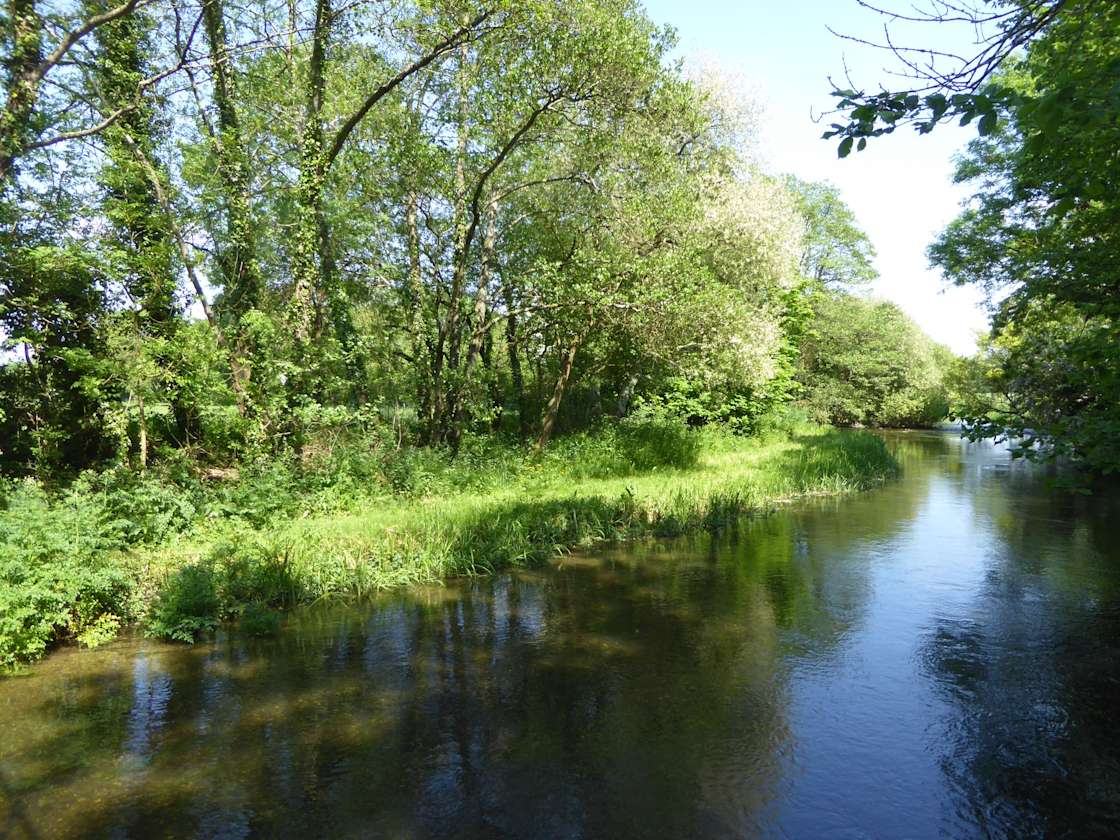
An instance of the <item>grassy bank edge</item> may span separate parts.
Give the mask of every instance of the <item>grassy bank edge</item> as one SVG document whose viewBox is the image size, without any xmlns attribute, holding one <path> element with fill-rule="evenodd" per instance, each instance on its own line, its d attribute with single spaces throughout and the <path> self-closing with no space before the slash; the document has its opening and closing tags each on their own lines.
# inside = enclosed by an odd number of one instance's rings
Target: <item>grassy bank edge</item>
<svg viewBox="0 0 1120 840">
<path fill-rule="evenodd" d="M 549 475 L 515 481 L 509 487 L 455 495 L 381 501 L 365 510 L 294 519 L 274 529 L 241 529 L 206 541 L 182 540 L 122 557 L 140 583 L 141 615 L 150 634 L 165 638 L 191 642 L 229 619 L 240 619 L 244 631 L 266 635 L 277 628 L 276 610 L 335 596 L 361 597 L 399 586 L 427 583 L 539 562 L 570 549 L 649 536 L 668 537 L 699 531 L 717 532 L 729 528 L 743 516 L 761 513 L 798 498 L 868 489 L 896 474 L 898 467 L 878 435 L 824 428 L 804 431 L 783 440 L 726 442 L 705 448 L 697 467 L 602 479 L 558 480 Z"/>
</svg>

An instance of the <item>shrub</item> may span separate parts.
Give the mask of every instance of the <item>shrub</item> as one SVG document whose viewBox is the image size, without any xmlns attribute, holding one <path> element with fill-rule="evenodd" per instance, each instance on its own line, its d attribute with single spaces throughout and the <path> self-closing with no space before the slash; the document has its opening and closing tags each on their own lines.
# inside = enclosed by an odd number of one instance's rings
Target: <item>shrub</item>
<svg viewBox="0 0 1120 840">
<path fill-rule="evenodd" d="M 53 504 L 41 486 L 30 479 L 16 484 L 5 497 L 5 508 L 0 519 L 0 670 L 12 670 L 21 662 L 40 656 L 54 639 L 76 635 L 90 645 L 102 641 L 110 624 L 132 616 L 135 581 L 115 560 L 112 552 L 121 546 L 119 537 L 106 523 L 103 509 L 83 495 L 69 494 L 61 503 Z"/>
<path fill-rule="evenodd" d="M 220 618 L 220 603 L 213 564 L 203 563 L 184 567 L 172 574 L 164 583 L 149 613 L 147 627 L 152 634 L 159 637 L 191 643 L 203 634 L 216 628 Z"/>
<path fill-rule="evenodd" d="M 246 604 L 240 615 L 239 626 L 242 632 L 247 635 L 257 637 L 273 636 L 278 632 L 280 624 L 279 615 L 273 610 L 257 602 Z"/>
</svg>

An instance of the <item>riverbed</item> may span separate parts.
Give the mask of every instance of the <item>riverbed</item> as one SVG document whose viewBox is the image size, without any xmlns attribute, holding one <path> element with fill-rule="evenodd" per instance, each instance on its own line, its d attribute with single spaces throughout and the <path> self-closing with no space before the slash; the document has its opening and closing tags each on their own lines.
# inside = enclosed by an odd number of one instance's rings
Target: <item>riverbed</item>
<svg viewBox="0 0 1120 840">
<path fill-rule="evenodd" d="M 869 493 L 804 502 L 744 522 L 734 532 L 566 555 L 543 567 L 394 593 L 364 604 L 323 604 L 291 613 L 276 638 L 254 639 L 229 630 L 190 648 L 131 637 L 93 651 L 60 650 L 22 676 L 0 681 L 0 837 L 702 838 L 707 837 L 1093 837 L 1120 834 L 1120 503 L 1116 493 L 1069 490 L 1062 472 L 1013 461 L 1003 447 L 965 443 L 949 432 L 902 432 L 886 436 L 903 467 L 903 477 Z"/>
</svg>

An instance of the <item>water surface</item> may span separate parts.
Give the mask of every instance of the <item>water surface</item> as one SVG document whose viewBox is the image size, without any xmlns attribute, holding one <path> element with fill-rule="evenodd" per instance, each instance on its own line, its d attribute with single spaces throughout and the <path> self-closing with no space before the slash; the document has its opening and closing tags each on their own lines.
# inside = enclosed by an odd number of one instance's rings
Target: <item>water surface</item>
<svg viewBox="0 0 1120 840">
<path fill-rule="evenodd" d="M 565 557 L 547 567 L 410 591 L 364 606 L 328 606 L 294 612 L 276 640 L 253 640 L 226 633 L 192 648 L 129 639 L 93 652 L 61 650 L 24 677 L 0 681 L 0 835 L 16 837 L 341 837 L 432 838 L 867 837 L 1093 837 L 1120 834 L 1120 503 L 1114 494 L 1083 495 L 1054 488 L 1051 473 L 1011 461 L 1005 451 L 936 432 L 889 435 L 905 477 L 873 493 L 803 504 L 745 522 L 736 533 Z"/>
</svg>

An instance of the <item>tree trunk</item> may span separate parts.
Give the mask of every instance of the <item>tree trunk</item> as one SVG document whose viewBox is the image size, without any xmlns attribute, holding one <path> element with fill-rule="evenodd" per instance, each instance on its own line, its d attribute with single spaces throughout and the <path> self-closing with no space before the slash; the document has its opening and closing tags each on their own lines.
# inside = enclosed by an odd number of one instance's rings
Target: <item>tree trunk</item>
<svg viewBox="0 0 1120 840">
<path fill-rule="evenodd" d="M 615 412 L 616 418 L 622 419 L 627 413 L 639 378 L 637 374 L 633 374 L 628 379 L 625 385 L 619 394 Z"/>
<path fill-rule="evenodd" d="M 229 59 L 223 0 L 204 0 L 202 7 L 212 64 L 213 96 L 218 115 L 217 132 L 213 138 L 218 164 L 218 173 L 223 185 L 226 216 L 225 230 L 226 242 L 218 260 L 222 272 L 225 289 L 225 306 L 233 323 L 239 327 L 242 314 L 260 305 L 261 282 L 251 210 L 250 191 L 251 178 L 236 107 L 236 86 Z"/>
<path fill-rule="evenodd" d="M 4 109 L 0 116 L 0 183 L 7 177 L 27 141 L 33 111 L 38 95 L 39 81 L 36 71 L 42 59 L 42 23 L 36 9 L 34 0 L 8 0 L 8 24 L 11 30 L 12 52 L 3 62 L 8 82 Z"/>
<path fill-rule="evenodd" d="M 547 446 L 553 432 L 560 407 L 573 367 L 575 358 L 585 337 L 586 333 L 579 333 L 570 343 L 563 358 L 560 373 L 555 384 L 544 415 L 540 432 L 535 447 L 538 454 Z"/>
<path fill-rule="evenodd" d="M 139 434 L 139 458 L 140 474 L 145 475 L 148 457 L 148 441 L 144 399 L 142 395 L 137 394 Z"/>
<path fill-rule="evenodd" d="M 449 439 L 453 449 L 457 448 L 462 429 L 469 418 L 466 402 L 470 376 L 481 356 L 484 342 L 491 329 L 488 323 L 490 311 L 489 297 L 497 223 L 497 207 L 495 202 L 489 202 L 487 209 L 482 247 L 479 282 L 470 323 L 472 327 L 467 355 L 454 390 Z"/>
<path fill-rule="evenodd" d="M 481 363 L 487 379 L 489 396 L 492 409 L 491 431 L 498 434 L 502 429 L 504 412 L 505 408 L 501 386 L 497 372 L 493 365 L 493 349 L 494 339 L 492 330 L 488 330 L 484 340 L 481 352 Z"/>
<path fill-rule="evenodd" d="M 518 419 L 520 436 L 523 440 L 529 436 L 529 412 L 524 387 L 524 380 L 520 357 L 517 316 L 514 307 L 514 299 L 512 283 L 503 277 L 502 287 L 503 301 L 506 307 L 506 328 L 505 333 L 507 353 L 510 370 L 511 383 L 518 408 Z"/>
<path fill-rule="evenodd" d="M 292 258 L 293 291 L 289 305 L 293 336 L 300 347 L 304 349 L 312 337 L 315 318 L 316 295 L 322 290 L 322 235 L 324 230 L 322 197 L 324 176 L 323 161 L 324 138 L 322 112 L 325 88 L 325 53 L 332 21 L 330 0 L 317 0 L 308 71 L 308 84 L 303 126 L 300 142 L 300 172 L 296 190 L 296 219 Z"/>
<path fill-rule="evenodd" d="M 245 414 L 250 408 L 248 398 L 255 352 L 252 339 L 241 321 L 247 312 L 260 306 L 262 286 L 251 207 L 250 186 L 252 180 L 236 107 L 236 84 L 229 59 L 223 0 L 204 0 L 202 9 L 213 69 L 213 96 L 218 113 L 217 131 L 212 138 L 218 162 L 218 172 L 225 194 L 225 243 L 217 258 L 225 292 L 223 304 L 226 317 L 233 327 L 234 340 L 228 349 L 233 383 L 240 413 Z M 200 299 L 205 303 L 201 288 L 193 278 Z"/>
<path fill-rule="evenodd" d="M 409 309 L 409 337 L 416 380 L 417 418 L 430 429 L 431 418 L 429 414 L 431 398 L 430 381 L 430 359 L 425 360 L 432 350 L 430 343 L 424 339 L 426 328 L 424 320 L 424 293 L 420 255 L 420 239 L 418 223 L 418 197 L 414 188 L 407 192 L 405 219 L 408 257 L 408 270 L 407 297 Z M 423 430 L 422 435 L 427 443 L 428 430 Z"/>
</svg>

